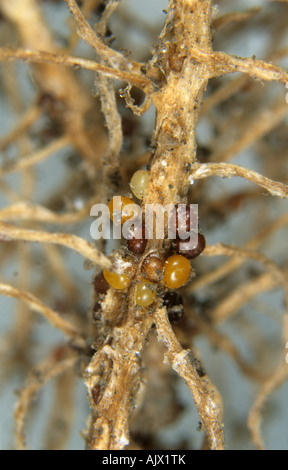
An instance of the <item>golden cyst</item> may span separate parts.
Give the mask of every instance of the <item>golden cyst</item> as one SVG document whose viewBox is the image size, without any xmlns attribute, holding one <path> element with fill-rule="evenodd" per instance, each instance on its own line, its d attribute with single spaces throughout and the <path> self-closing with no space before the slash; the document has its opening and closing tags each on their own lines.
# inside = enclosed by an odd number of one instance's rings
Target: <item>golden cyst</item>
<svg viewBox="0 0 288 470">
<path fill-rule="evenodd" d="M 106 270 L 104 270 L 103 273 L 105 279 L 109 285 L 115 289 L 120 290 L 122 290 L 128 287 L 130 283 L 130 279 L 124 274 L 120 274 Z"/>
<path fill-rule="evenodd" d="M 136 305 L 142 307 L 146 307 L 150 306 L 153 302 L 155 298 L 156 294 L 156 287 L 152 284 L 147 281 L 141 281 L 136 287 Z"/>
<path fill-rule="evenodd" d="M 122 224 L 128 220 L 132 217 L 136 216 L 138 212 L 136 203 L 131 199 L 127 197 L 121 196 L 119 211 L 118 215 L 116 210 L 115 212 L 115 208 L 116 202 L 114 205 L 114 201 L 115 202 L 112 197 L 111 201 L 108 203 L 108 207 L 110 215 L 111 220 L 115 222 L 122 222 L 120 223 Z M 121 215 L 121 221 L 120 220 L 120 213 Z"/>
<path fill-rule="evenodd" d="M 176 289 L 183 286 L 187 281 L 191 272 L 191 267 L 190 263 L 188 259 L 181 255 L 173 255 L 166 260 L 165 265 L 165 269 L 163 281 L 166 287 L 173 289 Z"/>
</svg>

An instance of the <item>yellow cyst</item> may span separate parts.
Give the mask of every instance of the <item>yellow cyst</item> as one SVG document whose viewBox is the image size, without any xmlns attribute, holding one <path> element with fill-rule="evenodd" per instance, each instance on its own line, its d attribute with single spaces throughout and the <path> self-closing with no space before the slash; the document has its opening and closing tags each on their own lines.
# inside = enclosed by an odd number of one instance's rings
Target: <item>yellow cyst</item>
<svg viewBox="0 0 288 470">
<path fill-rule="evenodd" d="M 139 170 L 134 173 L 134 174 L 130 182 L 130 186 L 133 193 L 138 199 L 143 199 L 145 194 L 146 187 L 149 179 L 149 172 L 145 170 Z"/>
<path fill-rule="evenodd" d="M 155 298 L 156 294 L 156 289 L 154 285 L 153 284 L 146 281 L 143 281 L 136 285 L 136 305 L 140 306 L 141 307 L 146 307 L 150 306 L 153 302 Z"/>
<path fill-rule="evenodd" d="M 105 279 L 109 285 L 115 289 L 120 290 L 122 290 L 128 287 L 130 283 L 130 279 L 124 274 L 120 274 L 104 270 L 103 273 Z"/>
<path fill-rule="evenodd" d="M 121 196 L 119 208 L 120 209 L 120 213 L 118 215 L 117 210 L 115 213 L 115 206 L 113 198 L 111 200 L 108 204 L 108 207 L 110 215 L 111 220 L 115 222 L 118 222 L 118 218 L 120 223 L 122 224 L 128 220 L 132 217 L 136 216 L 138 212 L 136 203 L 131 199 L 127 197 Z M 121 213 L 121 221 L 120 219 L 120 215 Z"/>
<path fill-rule="evenodd" d="M 165 286 L 172 289 L 176 289 L 182 287 L 187 281 L 190 275 L 191 271 L 191 267 L 190 263 L 188 259 L 181 255 L 174 255 L 170 257 L 165 261 L 165 268 L 164 277 L 163 281 Z"/>
</svg>

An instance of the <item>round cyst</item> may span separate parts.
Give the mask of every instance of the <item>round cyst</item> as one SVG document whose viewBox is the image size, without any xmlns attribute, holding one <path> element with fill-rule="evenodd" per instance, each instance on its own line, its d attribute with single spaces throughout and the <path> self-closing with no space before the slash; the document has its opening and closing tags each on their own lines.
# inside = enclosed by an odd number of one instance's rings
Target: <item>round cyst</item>
<svg viewBox="0 0 288 470">
<path fill-rule="evenodd" d="M 134 173 L 134 174 L 130 182 L 130 186 L 133 193 L 138 199 L 143 199 L 145 194 L 146 187 L 149 179 L 149 172 L 145 170 L 139 170 Z"/>
</svg>

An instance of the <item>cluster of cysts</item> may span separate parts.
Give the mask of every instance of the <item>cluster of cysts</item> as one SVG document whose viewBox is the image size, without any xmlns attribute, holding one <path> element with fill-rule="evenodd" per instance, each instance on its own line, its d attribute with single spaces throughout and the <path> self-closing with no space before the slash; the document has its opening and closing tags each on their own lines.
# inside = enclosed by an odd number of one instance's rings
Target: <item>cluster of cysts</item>
<svg viewBox="0 0 288 470">
<path fill-rule="evenodd" d="M 188 234 L 190 229 L 191 218 L 190 205 L 185 206 L 187 211 L 181 212 L 181 217 L 179 217 L 177 204 L 173 222 L 176 230 L 176 239 L 172 241 L 171 249 L 168 250 L 169 254 L 161 258 L 154 254 L 148 254 L 142 263 L 141 268 L 141 280 L 135 285 L 135 302 L 137 306 L 145 308 L 150 306 L 155 300 L 159 286 L 165 289 L 165 293 L 163 299 L 163 304 L 167 309 L 170 320 L 179 320 L 183 314 L 183 303 L 180 295 L 175 290 L 185 285 L 189 280 L 192 270 L 190 261 L 200 255 L 205 248 L 205 238 L 198 230 L 198 244 L 191 249 L 183 249 L 185 241 L 179 238 L 179 231 L 184 228 Z M 119 273 L 105 270 L 94 279 L 94 286 L 96 291 L 100 294 L 105 294 L 110 287 L 119 291 L 125 291 L 131 284 L 134 271 L 130 269 L 128 274 L 125 272 Z M 143 223 L 142 228 L 142 238 L 131 236 L 126 242 L 128 251 L 133 257 L 137 265 L 140 261 L 140 257 L 145 251 L 148 240 L 145 237 L 145 228 Z M 145 170 L 138 170 L 134 174 L 130 182 L 130 187 L 133 193 L 138 199 L 143 200 L 149 177 L 149 172 Z M 122 224 L 131 217 L 131 212 L 125 211 L 125 207 L 131 204 L 135 204 L 133 200 L 127 197 L 121 196 L 121 222 Z M 113 198 L 108 205 L 111 220 L 113 220 Z"/>
</svg>

